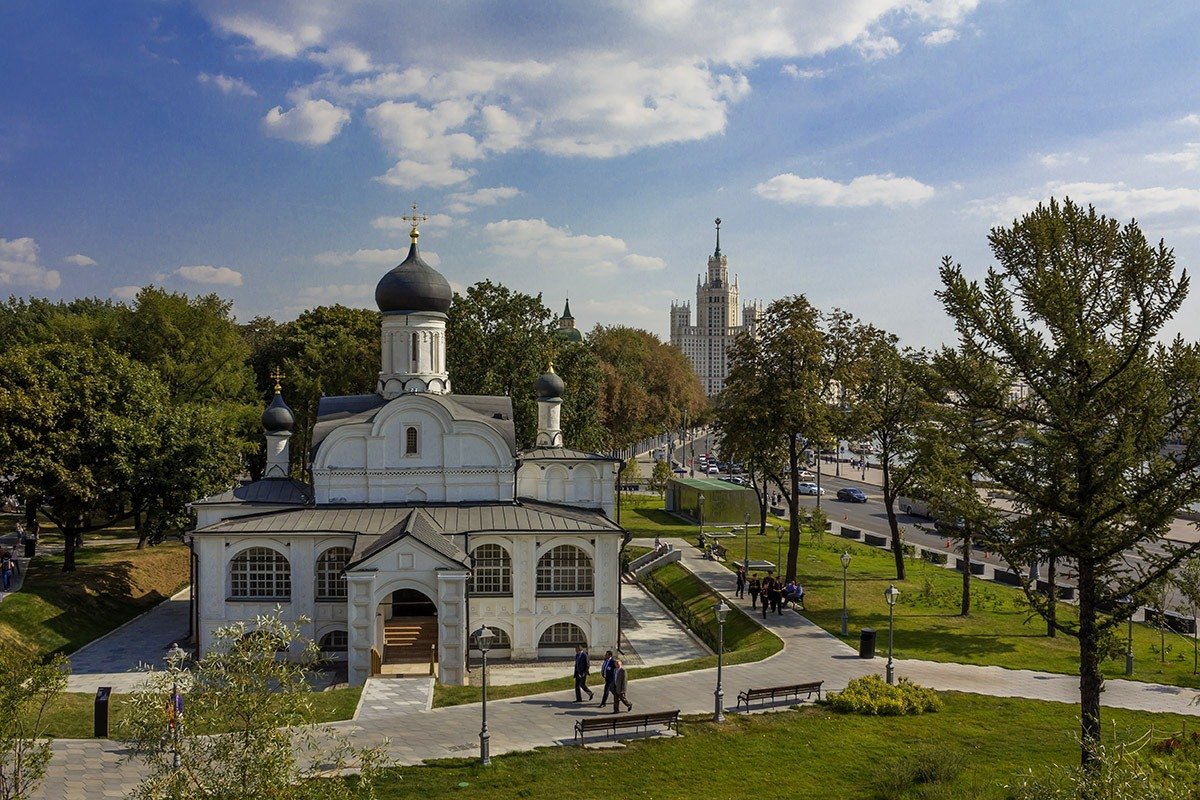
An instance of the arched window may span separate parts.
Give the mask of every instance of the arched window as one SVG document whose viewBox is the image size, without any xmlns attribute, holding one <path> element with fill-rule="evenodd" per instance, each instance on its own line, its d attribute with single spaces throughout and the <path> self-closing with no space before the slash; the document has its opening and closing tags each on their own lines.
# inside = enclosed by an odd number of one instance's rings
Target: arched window
<svg viewBox="0 0 1200 800">
<path fill-rule="evenodd" d="M 469 588 L 472 594 L 481 595 L 512 595 L 512 568 L 510 554 L 500 544 L 483 544 L 473 550 L 474 568 Z"/>
<path fill-rule="evenodd" d="M 241 552 L 230 562 L 230 599 L 273 600 L 289 600 L 291 589 L 290 565 L 286 557 L 274 549 L 263 547 L 252 547 Z"/>
<path fill-rule="evenodd" d="M 348 651 L 348 634 L 346 630 L 333 630 L 322 636 L 319 642 L 319 648 L 321 652 L 328 653 L 342 653 Z"/>
<path fill-rule="evenodd" d="M 560 622 L 551 625 L 544 631 L 539 640 L 539 647 L 556 647 L 580 645 L 587 646 L 587 641 L 584 632 L 574 623 Z"/>
<path fill-rule="evenodd" d="M 419 368 L 419 341 L 417 332 L 413 332 L 411 336 L 411 372 L 417 372 Z"/>
<path fill-rule="evenodd" d="M 493 635 L 493 637 L 489 646 L 489 650 L 502 649 L 507 649 L 511 647 L 511 643 L 510 638 L 507 632 L 497 627 L 487 626 Z M 475 638 L 472 636 L 469 643 L 472 650 L 479 652 Z"/>
<path fill-rule="evenodd" d="M 321 554 L 316 563 L 316 600 L 340 600 L 347 598 L 347 586 L 344 570 L 351 557 L 351 549 L 343 547 L 333 547 L 326 550 Z"/>
<path fill-rule="evenodd" d="M 418 455 L 418 431 L 416 427 L 410 426 L 405 429 L 405 455 Z"/>
<path fill-rule="evenodd" d="M 591 593 L 593 589 L 593 567 L 590 557 L 580 548 L 570 545 L 560 545 L 552 549 L 542 556 L 538 563 L 536 583 L 538 593 Z"/>
</svg>

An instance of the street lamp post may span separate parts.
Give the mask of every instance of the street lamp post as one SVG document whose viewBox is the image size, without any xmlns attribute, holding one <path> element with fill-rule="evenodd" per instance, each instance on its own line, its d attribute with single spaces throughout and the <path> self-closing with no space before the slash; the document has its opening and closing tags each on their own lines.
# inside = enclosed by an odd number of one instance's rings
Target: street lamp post
<svg viewBox="0 0 1200 800">
<path fill-rule="evenodd" d="M 1133 620 L 1133 611 L 1131 607 L 1129 613 L 1127 635 L 1127 647 L 1125 665 L 1125 676 L 1132 676 L 1134 666 L 1133 643 L 1133 632 L 1132 628 Z M 1127 596 L 1121 599 L 1127 605 L 1131 603 L 1131 598 Z"/>
<path fill-rule="evenodd" d="M 490 646 L 495 634 L 487 626 L 482 626 L 472 634 L 482 655 L 482 724 L 479 736 L 480 744 L 480 766 L 490 766 L 490 736 L 487 720 L 487 656 Z"/>
<path fill-rule="evenodd" d="M 840 559 L 843 569 L 843 604 L 841 620 L 841 634 L 843 637 L 848 635 L 847 585 L 847 580 L 848 570 L 851 560 L 851 554 L 847 551 L 842 554 Z"/>
<path fill-rule="evenodd" d="M 698 507 L 699 529 L 699 541 L 701 542 L 701 546 L 703 549 L 704 534 L 703 527 L 704 515 L 703 517 L 704 509 L 704 503 L 705 499 L 702 493 L 698 495 Z"/>
<path fill-rule="evenodd" d="M 886 666 L 886 680 L 889 685 L 894 683 L 893 643 L 894 625 L 894 607 L 900 593 L 893 584 L 884 593 L 886 601 L 889 607 L 889 639 L 888 660 Z"/>
<path fill-rule="evenodd" d="M 722 677 L 723 655 L 723 628 L 729 608 L 722 599 L 714 608 L 718 624 L 718 663 L 716 688 L 714 694 L 715 705 L 714 712 L 714 722 L 722 722 L 724 718 L 723 711 L 723 696 Z"/>
<path fill-rule="evenodd" d="M 179 731 L 182 720 L 182 698 L 179 692 L 178 681 L 178 673 L 186 656 L 185 652 L 175 642 L 167 655 L 167 660 L 172 669 L 172 689 L 171 704 L 169 716 L 172 741 L 172 754 L 173 768 L 178 771 L 181 767 L 181 759 L 179 747 Z"/>
<path fill-rule="evenodd" d="M 744 514 L 744 549 L 743 568 L 745 572 L 744 580 L 749 581 L 749 559 L 748 555 L 749 539 L 749 514 L 748 512 Z"/>
<path fill-rule="evenodd" d="M 782 527 L 777 526 L 777 558 L 776 569 L 781 572 L 781 550 L 783 534 L 783 530 Z"/>
</svg>

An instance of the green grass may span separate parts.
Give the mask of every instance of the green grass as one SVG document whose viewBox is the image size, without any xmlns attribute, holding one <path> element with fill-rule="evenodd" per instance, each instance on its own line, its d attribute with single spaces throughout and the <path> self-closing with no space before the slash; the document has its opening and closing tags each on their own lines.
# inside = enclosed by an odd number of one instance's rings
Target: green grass
<svg viewBox="0 0 1200 800">
<path fill-rule="evenodd" d="M 863 797 L 1002 799 L 1008 796 L 1004 786 L 1025 770 L 1078 762 L 1079 750 L 1074 737 L 1079 724 L 1073 706 L 1056 703 L 944 693 L 945 706 L 938 713 L 909 717 L 869 717 L 839 714 L 820 706 L 767 715 L 731 715 L 720 725 L 701 719 L 686 720 L 680 737 L 628 742 L 619 750 L 557 747 L 496 757 L 487 769 L 466 758 L 390 770 L 380 788 L 381 798 L 465 796 L 504 800 L 508 798 L 591 798 L 607 796 L 668 798 L 727 798 L 795 796 L 826 798 Z M 1105 712 L 1106 733 L 1131 741 L 1153 727 L 1158 736 L 1198 724 L 1195 718 L 1111 710 Z M 906 787 L 882 795 L 882 789 L 914 763 L 960 764 L 934 784 Z"/>
<path fill-rule="evenodd" d="M 187 547 L 175 540 L 138 551 L 134 542 L 89 536 L 76 554 L 77 570 L 71 574 L 62 572 L 62 554 L 39 554 L 28 566 L 21 591 L 9 595 L 0 606 L 0 646 L 16 646 L 34 656 L 72 652 L 149 609 L 185 587 L 189 576 Z"/>
<path fill-rule="evenodd" d="M 703 582 L 677 564 L 669 564 L 652 573 L 665 591 L 676 598 L 694 615 L 696 625 L 711 631 L 714 642 L 716 626 L 714 608 L 719 598 Z M 743 613 L 736 610 L 727 617 L 725 628 L 725 664 L 737 664 L 761 660 L 780 651 L 784 645 L 779 638 L 755 623 Z M 489 687 L 489 699 L 501 699 L 569 689 L 573 687 L 573 678 L 566 676 L 539 682 Z M 716 656 L 706 656 L 675 663 L 648 667 L 632 667 L 627 670 L 630 680 L 716 667 Z M 479 686 L 447 686 L 439 683 L 435 687 L 433 706 L 439 707 L 480 701 L 482 693 Z M 602 685 L 604 679 L 598 674 L 591 674 L 589 684 Z M 571 668 L 564 664 L 565 673 Z"/>
<path fill-rule="evenodd" d="M 920 561 L 908 560 L 906 581 L 896 581 L 892 553 L 825 533 L 820 541 L 807 530 L 802 534 L 798 558 L 798 575 L 805 588 L 806 616 L 832 634 L 840 634 L 842 582 L 840 555 L 846 549 L 853 554 L 848 583 L 848 606 L 851 634 L 845 641 L 856 647 L 860 628 L 876 627 L 883 643 L 888 624 L 888 610 L 882 593 L 893 582 L 902 593 L 895 611 L 895 645 L 897 657 L 1078 674 L 1078 640 L 1065 634 L 1047 638 L 1045 620 L 1033 613 L 1019 589 L 976 579 L 972 579 L 972 614 L 965 618 L 959 615 L 962 574 Z M 1143 624 L 1134 624 L 1135 680 L 1200 688 L 1200 675 L 1193 674 L 1193 638 L 1166 632 L 1164 653 L 1160 646 L 1160 630 Z M 636 498 L 624 505 L 622 523 L 637 536 L 682 536 L 694 542 L 697 526 L 684 524 L 663 511 L 658 499 Z M 749 546 L 751 558 L 777 562 L 779 547 L 775 535 L 759 536 L 752 531 Z M 1105 677 L 1124 678 L 1124 647 L 1121 656 L 1102 664 Z M 1062 620 L 1075 617 L 1074 606 L 1060 603 L 1059 613 Z M 725 541 L 735 556 L 740 554 L 744 540 Z M 1121 625 L 1118 632 L 1123 643 L 1127 626 Z M 787 540 L 781 550 L 786 561 Z"/>
<path fill-rule="evenodd" d="M 48 710 L 46 735 L 51 737 L 81 739 L 94 737 L 94 693 L 67 692 L 60 695 Z M 311 713 L 305 716 L 306 723 L 318 723 L 346 720 L 352 717 L 362 691 L 362 687 L 334 689 L 311 693 Z M 126 714 L 126 694 L 113 694 L 110 700 L 110 738 L 120 738 Z M 201 731 L 205 733 L 216 733 L 229 732 L 225 730 Z"/>
</svg>

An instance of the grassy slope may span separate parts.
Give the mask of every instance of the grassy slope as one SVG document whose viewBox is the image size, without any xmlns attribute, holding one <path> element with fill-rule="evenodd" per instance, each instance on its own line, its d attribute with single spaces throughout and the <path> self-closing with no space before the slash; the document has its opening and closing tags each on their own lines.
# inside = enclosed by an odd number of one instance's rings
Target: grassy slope
<svg viewBox="0 0 1200 800">
<path fill-rule="evenodd" d="M 881 632 L 881 643 L 889 621 L 883 592 L 893 581 L 902 594 L 895 610 L 895 645 L 897 657 L 998 666 L 1071 674 L 1078 673 L 1078 641 L 1068 635 L 1047 638 L 1045 622 L 1030 610 L 1020 590 L 988 581 L 972 580 L 972 616 L 965 618 L 958 615 L 961 592 L 961 573 L 920 562 L 909 562 L 907 581 L 895 582 L 892 554 L 825 533 L 821 542 L 805 531 L 801 539 L 797 571 L 806 591 L 807 616 L 832 634 L 840 633 L 842 582 L 840 553 L 848 549 L 853 556 L 848 579 L 848 604 L 851 634 L 846 640 L 856 647 L 859 629 L 872 626 Z M 1193 674 L 1193 639 L 1167 632 L 1165 662 L 1159 644 L 1159 631 L 1143 624 L 1134 624 L 1135 679 L 1200 688 L 1200 676 Z M 639 499 L 624 508 L 622 523 L 637 536 L 672 535 L 694 540 L 697 526 L 683 524 L 663 512 L 658 500 Z M 778 544 L 774 535 L 764 537 L 750 534 L 750 558 L 777 560 Z M 1106 677 L 1124 677 L 1124 655 L 1103 665 Z M 741 538 L 724 542 L 734 555 L 740 555 L 745 543 Z M 1061 618 L 1072 618 L 1073 606 L 1060 605 Z M 837 503 L 828 503 L 828 514 L 836 511 Z M 1125 626 L 1119 628 L 1123 642 Z"/>
<path fill-rule="evenodd" d="M 134 542 L 102 537 L 85 537 L 85 546 L 77 552 L 77 572 L 63 574 L 61 555 L 39 554 L 28 568 L 22 590 L 9 596 L 0 605 L 0 645 L 18 647 L 36 656 L 59 652 L 70 653 L 152 607 L 184 587 L 188 579 L 188 548 L 179 542 L 171 542 L 137 551 Z"/>
<path fill-rule="evenodd" d="M 425 766 L 393 770 L 381 788 L 381 798 L 461 796 L 504 798 L 590 798 L 606 796 L 669 798 L 791 796 L 816 797 L 873 797 L 898 764 L 926 761 L 964 765 L 955 777 L 936 786 L 916 787 L 890 796 L 988 799 L 1007 797 L 1005 786 L 1023 771 L 1052 763 L 1071 764 L 1078 760 L 1078 747 L 1071 735 L 1079 725 L 1072 705 L 946 693 L 946 705 L 940 713 L 911 717 L 876 718 L 837 714 L 819 706 L 768 715 L 732 715 L 720 726 L 707 721 L 686 721 L 682 737 L 629 743 L 621 750 L 560 747 L 496 757 L 491 768 L 480 768 L 468 759 L 441 761 Z M 1152 726 L 1159 733 L 1195 725 L 1194 719 L 1116 710 L 1107 713 L 1122 740 L 1132 740 Z"/>
</svg>

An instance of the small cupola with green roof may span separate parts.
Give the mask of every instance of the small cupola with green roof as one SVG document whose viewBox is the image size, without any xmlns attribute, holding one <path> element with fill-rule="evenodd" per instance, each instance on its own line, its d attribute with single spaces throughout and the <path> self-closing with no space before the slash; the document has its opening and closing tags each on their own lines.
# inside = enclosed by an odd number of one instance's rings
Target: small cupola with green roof
<svg viewBox="0 0 1200 800">
<path fill-rule="evenodd" d="M 563 313 L 558 320 L 558 328 L 555 332 L 555 335 L 559 340 L 577 342 L 582 341 L 582 336 L 575 326 L 575 320 L 571 313 L 568 298 L 566 301 Z"/>
</svg>

